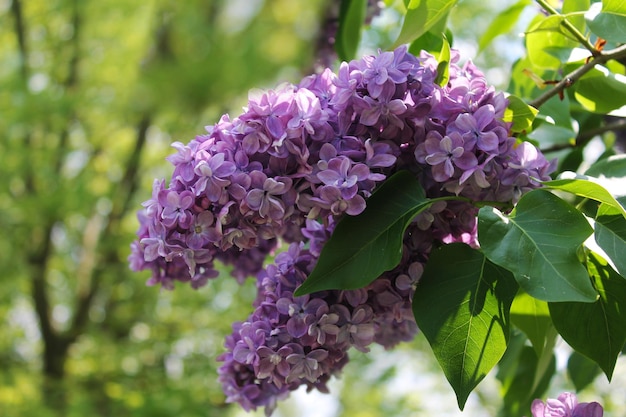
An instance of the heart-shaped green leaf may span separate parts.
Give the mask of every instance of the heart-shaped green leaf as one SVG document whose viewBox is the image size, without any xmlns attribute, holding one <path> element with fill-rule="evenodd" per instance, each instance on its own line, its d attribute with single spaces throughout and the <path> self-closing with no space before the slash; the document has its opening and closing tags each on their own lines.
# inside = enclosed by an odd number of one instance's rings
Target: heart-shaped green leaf
<svg viewBox="0 0 626 417">
<path fill-rule="evenodd" d="M 443 246 L 432 253 L 414 295 L 413 309 L 418 326 L 427 338 L 446 377 L 456 393 L 459 406 L 462 410 L 470 393 L 500 359 L 505 352 L 509 334 L 509 309 L 518 287 L 510 272 L 493 264 L 480 252 L 464 244 L 457 243 Z"/>
<path fill-rule="evenodd" d="M 554 303 L 549 303 L 550 311 L 554 325 L 566 342 L 577 351 L 589 357 L 599 365 L 610 380 L 618 357 L 626 341 L 626 281 L 613 270 L 604 259 L 590 251 L 587 264 L 589 272 L 600 295 L 599 299 L 594 303 L 578 303 L 574 302 Z"/>
<path fill-rule="evenodd" d="M 424 191 L 415 176 L 407 171 L 401 171 L 386 180 L 368 200 L 366 209 L 357 216 L 346 216 L 337 225 L 331 237 L 324 246 L 317 264 L 311 274 L 297 290 L 296 296 L 328 289 L 354 289 L 364 287 L 383 273 L 397 266 L 401 259 L 403 235 L 406 228 L 415 216 L 428 207 L 436 200 L 430 200 L 425 197 Z"/>
<path fill-rule="evenodd" d="M 583 214 L 561 199 L 546 190 L 538 189 L 530 192 L 522 197 L 513 211 L 508 216 L 493 207 L 484 207 L 480 210 L 478 229 L 481 247 L 486 256 L 494 263 L 512 271 L 520 286 L 531 296 L 546 301 L 571 301 L 594 302 L 598 296 L 592 286 L 586 270 L 578 260 L 577 251 L 593 231 Z"/>
</svg>

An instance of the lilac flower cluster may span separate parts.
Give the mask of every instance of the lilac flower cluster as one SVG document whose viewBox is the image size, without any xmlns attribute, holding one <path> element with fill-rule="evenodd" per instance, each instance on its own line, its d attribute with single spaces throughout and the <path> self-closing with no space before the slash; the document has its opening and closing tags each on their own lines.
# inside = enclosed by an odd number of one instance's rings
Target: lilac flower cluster
<svg viewBox="0 0 626 417">
<path fill-rule="evenodd" d="M 579 403 L 575 394 L 565 392 L 559 395 L 557 399 L 548 399 L 545 403 L 538 399 L 534 400 L 531 407 L 532 417 L 603 417 L 603 408 L 598 402 Z"/>
<path fill-rule="evenodd" d="M 534 146 L 511 137 L 509 124 L 503 121 L 507 99 L 490 85 L 471 62 L 458 66 L 458 53 L 453 52 L 449 82 L 443 86 L 436 85 L 437 61 L 425 52 L 418 58 L 403 48 L 341 64 L 336 74 L 329 69 L 303 79 L 298 85 L 283 85 L 274 90 L 252 93 L 243 114 L 231 120 L 227 115 L 188 144 L 174 143 L 178 152 L 167 159 L 175 166 L 169 185 L 156 180 L 151 199 L 144 203 L 137 240 L 133 243 L 130 264 L 134 270 L 151 269 L 150 283 L 172 288 L 175 281 L 189 282 L 196 288 L 217 276 L 214 261 L 232 264 L 237 279 L 256 274 L 258 293 L 254 311 L 245 322 L 234 324 L 219 375 L 228 399 L 250 409 L 262 406 L 271 411 L 277 400 L 301 385 L 325 391 L 325 383 L 347 363 L 349 347 L 364 350 L 374 342 L 390 348 L 402 340 L 409 340 L 418 332 L 411 310 L 412 296 L 433 244 L 462 241 L 476 246 L 476 208 L 466 200 L 515 203 L 525 191 L 539 186 L 537 179 L 546 180 L 553 167 Z M 414 220 L 405 235 L 402 263 L 361 290 L 327 291 L 301 297 L 292 295 L 314 267 L 323 246 L 342 217 L 361 213 L 377 185 L 399 170 L 410 170 L 420 181 L 429 197 L 459 195 L 462 199 L 434 204 Z M 274 263 L 262 268 L 268 254 L 275 252 L 281 241 L 290 244 L 288 250 L 277 255 Z"/>
</svg>

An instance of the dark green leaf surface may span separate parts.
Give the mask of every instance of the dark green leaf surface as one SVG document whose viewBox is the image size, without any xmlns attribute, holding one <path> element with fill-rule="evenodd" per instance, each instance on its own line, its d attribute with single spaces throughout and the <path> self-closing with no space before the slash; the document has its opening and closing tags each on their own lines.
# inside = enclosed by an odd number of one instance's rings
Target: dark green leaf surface
<svg viewBox="0 0 626 417">
<path fill-rule="evenodd" d="M 335 49 L 340 59 L 344 61 L 348 61 L 355 58 L 356 53 L 360 39 L 362 26 L 364 22 L 366 14 L 367 0 L 342 0 L 340 9 L 339 24 L 335 45 Z"/>
<path fill-rule="evenodd" d="M 626 14 L 623 9 L 623 2 L 615 1 L 610 2 L 594 3 L 585 15 L 585 18 L 590 29 L 596 35 L 611 42 L 622 43 L 626 40 Z"/>
<path fill-rule="evenodd" d="M 459 243 L 443 246 L 432 253 L 416 291 L 413 302 L 413 310 L 419 327 L 428 340 L 438 361 L 451 385 L 456 393 L 459 406 L 462 409 L 470 393 L 500 359 L 505 352 L 509 334 L 509 309 L 518 288 L 510 272 L 491 263 L 481 252 Z"/>
<path fill-rule="evenodd" d="M 406 15 L 399 35 L 393 47 L 406 43 L 409 43 L 419 38 L 428 31 L 441 20 L 446 17 L 450 9 L 456 4 L 458 0 L 412 0 L 408 2 Z"/>
<path fill-rule="evenodd" d="M 578 260 L 577 250 L 593 231 L 582 214 L 570 205 L 546 190 L 538 189 L 525 194 L 509 216 L 492 207 L 485 207 L 480 210 L 478 230 L 481 247 L 486 256 L 494 263 L 512 271 L 519 284 L 527 293 L 536 298 L 547 301 L 572 301 L 593 302 L 597 295 L 590 282 L 587 272 Z"/>
<path fill-rule="evenodd" d="M 594 234 L 596 242 L 613 262 L 616 269 L 623 277 L 626 277 L 626 220 L 619 211 L 603 204 L 600 207 L 597 213 Z"/>
<path fill-rule="evenodd" d="M 620 276 L 597 254 L 590 252 L 588 259 L 588 270 L 600 295 L 599 299 L 594 303 L 577 303 L 573 302 L 555 303 L 549 303 L 550 311 L 554 325 L 563 338 L 571 347 L 595 361 L 599 365 L 610 380 L 618 357 L 626 341 L 626 281 Z"/>
<path fill-rule="evenodd" d="M 364 287 L 384 272 L 393 268 L 399 263 L 401 256 L 403 234 L 410 221 L 420 212 L 427 208 L 434 200 L 427 199 L 421 186 L 415 177 L 407 171 L 401 171 L 386 180 L 376 192 L 368 199 L 366 209 L 359 216 L 346 216 L 338 224 L 330 239 L 324 246 L 317 264 L 309 277 L 297 290 L 295 294 L 300 295 L 328 289 L 354 289 Z"/>
</svg>

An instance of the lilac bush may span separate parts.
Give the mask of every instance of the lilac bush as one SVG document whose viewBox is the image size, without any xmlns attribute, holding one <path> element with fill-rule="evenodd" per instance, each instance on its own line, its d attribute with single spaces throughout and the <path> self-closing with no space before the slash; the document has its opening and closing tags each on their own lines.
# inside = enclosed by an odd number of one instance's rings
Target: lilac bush
<svg viewBox="0 0 626 417">
<path fill-rule="evenodd" d="M 277 401 L 301 385 L 326 392 L 326 382 L 346 365 L 350 347 L 366 352 L 373 342 L 388 348 L 413 338 L 418 329 L 411 308 L 412 297 L 432 247 L 443 243 L 462 242 L 477 246 L 477 202 L 487 201 L 511 208 L 524 192 L 539 186 L 554 168 L 532 144 L 517 140 L 504 120 L 507 98 L 488 84 L 483 75 L 471 62 L 459 66 L 459 54 L 453 50 L 448 83 L 437 85 L 437 62 L 431 54 L 412 55 L 403 47 L 341 64 L 336 74 L 329 69 L 303 79 L 298 85 L 284 84 L 271 91 L 252 92 L 242 114 L 232 119 L 227 114 L 188 144 L 174 143 L 177 153 L 167 159 L 175 166 L 169 185 L 156 180 L 151 199 L 144 203 L 137 240 L 133 243 L 130 264 L 134 270 L 151 269 L 149 284 L 173 288 L 175 281 L 190 282 L 195 289 L 218 275 L 215 261 L 233 265 L 236 279 L 255 276 L 258 293 L 251 316 L 233 326 L 233 334 L 227 338 L 219 377 L 229 402 L 238 402 L 246 410 L 264 407 L 270 413 Z M 308 277 L 340 218 L 360 214 L 366 207 L 368 198 L 387 177 L 406 169 L 418 178 L 428 197 L 458 196 L 459 200 L 438 202 L 416 217 L 405 233 L 401 263 L 362 289 L 325 291 L 298 297 L 293 292 Z M 272 264 L 264 265 L 269 254 L 276 255 Z"/>
</svg>

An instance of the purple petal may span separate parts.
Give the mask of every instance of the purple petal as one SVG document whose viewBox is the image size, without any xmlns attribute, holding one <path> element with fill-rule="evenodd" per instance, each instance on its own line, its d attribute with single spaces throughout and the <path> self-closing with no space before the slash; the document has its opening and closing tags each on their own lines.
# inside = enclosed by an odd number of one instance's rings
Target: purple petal
<svg viewBox="0 0 626 417">
<path fill-rule="evenodd" d="M 492 152 L 498 149 L 499 142 L 499 138 L 496 133 L 492 132 L 482 132 L 479 137 L 477 147 L 482 150 L 486 152 Z"/>
<path fill-rule="evenodd" d="M 468 152 L 464 152 L 461 156 L 454 159 L 454 164 L 458 167 L 464 170 L 468 170 L 473 168 L 477 166 L 478 162 L 477 158 L 476 158 L 475 154 Z"/>
</svg>

